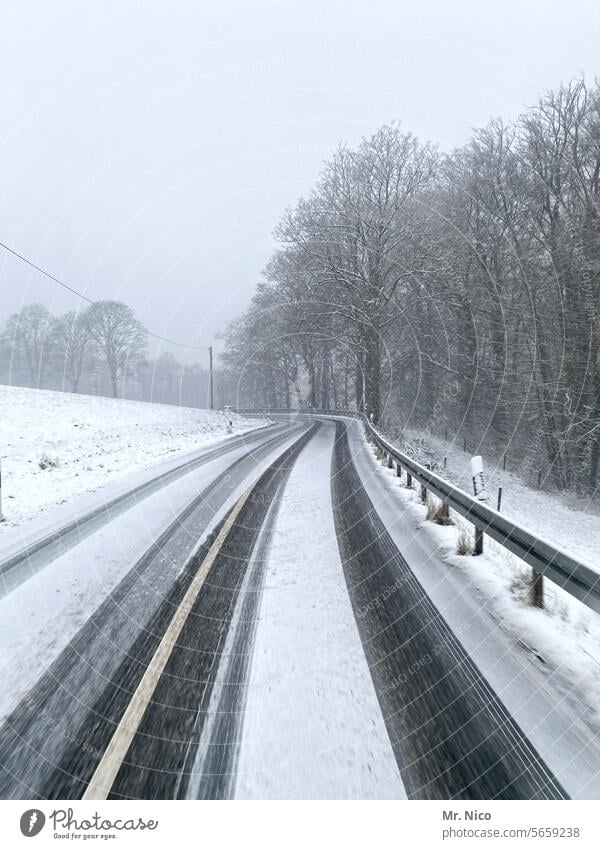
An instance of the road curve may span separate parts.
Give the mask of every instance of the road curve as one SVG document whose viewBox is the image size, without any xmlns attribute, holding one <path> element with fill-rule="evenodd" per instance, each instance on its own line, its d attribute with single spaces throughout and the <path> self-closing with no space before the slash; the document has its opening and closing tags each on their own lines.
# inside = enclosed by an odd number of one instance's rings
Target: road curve
<svg viewBox="0 0 600 849">
<path fill-rule="evenodd" d="M 287 428 L 236 461 L 195 498 L 118 585 L 0 728 L 0 795 L 4 798 L 81 798 L 382 797 L 424 799 L 559 799 L 568 795 L 465 650 L 408 565 L 373 506 L 357 472 L 343 422 L 312 422 Z M 253 484 L 227 518 L 222 509 L 249 474 Z M 223 518 L 208 537 L 203 532 L 220 508 Z M 151 668 L 158 671 L 146 692 L 143 685 Z M 144 695 L 134 722 L 131 706 Z M 261 474 L 250 475 L 261 460 Z"/>
</svg>

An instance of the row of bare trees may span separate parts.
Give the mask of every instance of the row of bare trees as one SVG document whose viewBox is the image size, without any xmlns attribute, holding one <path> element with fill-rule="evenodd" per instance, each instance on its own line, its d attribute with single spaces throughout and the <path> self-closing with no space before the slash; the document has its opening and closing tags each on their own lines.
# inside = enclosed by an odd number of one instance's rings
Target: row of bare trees
<svg viewBox="0 0 600 849">
<path fill-rule="evenodd" d="M 353 149 L 343 146 L 332 155 L 312 193 L 285 214 L 276 232 L 280 246 L 268 265 L 250 308 L 226 333 L 230 399 L 239 404 L 280 407 L 302 403 L 323 407 L 351 405 L 397 423 L 469 440 L 470 445 L 509 454 L 515 464 L 533 464 L 555 487 L 596 490 L 600 457 L 600 376 L 598 303 L 600 288 L 600 88 L 578 80 L 546 95 L 512 126 L 495 119 L 452 155 L 444 155 L 394 126 L 385 126 Z"/>
<path fill-rule="evenodd" d="M 0 381 L 16 385 L 106 395 L 198 407 L 208 406 L 208 373 L 198 362 L 181 362 L 168 350 L 153 360 L 147 357 L 147 332 L 128 305 L 115 301 L 98 301 L 82 312 L 70 312 L 55 318 L 43 304 L 30 304 L 9 318 L 0 335 Z"/>
</svg>

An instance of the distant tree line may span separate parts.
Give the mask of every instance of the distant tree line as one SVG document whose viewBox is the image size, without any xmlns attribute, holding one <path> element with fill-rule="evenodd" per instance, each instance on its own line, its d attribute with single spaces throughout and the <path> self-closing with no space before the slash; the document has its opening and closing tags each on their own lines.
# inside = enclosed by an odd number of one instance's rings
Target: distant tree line
<svg viewBox="0 0 600 849">
<path fill-rule="evenodd" d="M 556 488 L 596 491 L 600 458 L 600 339 L 598 311 L 600 288 L 600 87 L 577 80 L 545 95 L 512 126 L 494 119 L 461 148 L 446 156 L 395 126 L 385 126 L 354 148 L 341 146 L 327 162 L 313 191 L 285 214 L 275 233 L 280 246 L 268 264 L 249 309 L 226 332 L 229 400 L 240 405 L 277 406 L 308 404 L 316 407 L 351 406 L 401 426 L 410 425 L 494 451 L 508 451 L 514 466 L 534 465 Z"/>
<path fill-rule="evenodd" d="M 53 316 L 45 306 L 35 303 L 23 307 L 20 312 L 9 317 L 0 333 L 0 383 L 150 401 L 194 407 L 208 407 L 209 378 L 207 368 L 190 355 L 183 363 L 167 350 L 154 359 L 147 357 L 148 341 L 147 331 L 129 306 L 120 301 L 97 301 L 83 312 L 72 311 L 60 316 Z M 217 374 L 215 381 L 216 402 L 222 399 L 221 380 Z"/>
</svg>

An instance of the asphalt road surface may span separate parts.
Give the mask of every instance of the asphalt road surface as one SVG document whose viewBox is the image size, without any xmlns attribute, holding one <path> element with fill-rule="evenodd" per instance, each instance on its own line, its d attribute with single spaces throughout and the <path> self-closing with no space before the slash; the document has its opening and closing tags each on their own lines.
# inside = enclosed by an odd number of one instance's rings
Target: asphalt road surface
<svg viewBox="0 0 600 849">
<path fill-rule="evenodd" d="M 345 422 L 305 421 L 246 438 L 244 451 L 186 506 L 112 591 L 0 726 L 0 797 L 5 798 L 229 798 L 235 796 L 241 750 L 250 733 L 246 718 L 249 682 L 257 675 L 257 628 L 266 618 L 268 594 L 274 590 L 291 520 L 297 521 L 308 538 L 316 515 L 296 500 L 291 503 L 288 483 L 292 469 L 301 470 L 316 439 L 330 447 L 318 457 L 330 475 L 330 536 L 326 538 L 330 568 L 339 570 L 340 582 L 330 581 L 330 592 L 338 594 L 338 609 L 351 608 L 353 621 L 344 625 L 345 640 L 351 628 L 367 671 L 356 686 L 370 692 L 356 694 L 365 713 L 365 736 L 383 728 L 372 757 L 392 764 L 397 776 L 393 795 L 417 799 L 567 799 L 564 789 L 478 669 L 415 576 L 369 499 L 351 456 Z M 312 786 L 330 787 L 343 765 L 311 750 L 310 703 L 321 688 L 307 686 L 305 696 L 295 691 L 294 703 L 285 705 L 291 729 L 304 728 L 305 761 L 318 754 L 319 772 Z M 3 567 L 27 581 L 27 570 L 51 569 L 58 538 Z M 318 563 L 306 563 L 299 536 L 287 554 L 288 562 L 298 561 L 298 574 L 318 574 Z M 352 710 L 341 671 L 335 664 L 325 671 Z M 87 518 L 89 535 L 111 516 L 106 511 Z M 122 512 L 145 493 L 135 491 L 111 508 Z M 147 486 L 156 488 L 187 472 L 182 468 Z M 271 643 L 286 657 L 275 624 Z M 298 621 L 296 640 L 311 639 Z M 312 604 L 305 591 L 299 611 Z M 75 544 L 67 527 L 63 545 Z M 283 586 L 292 605 L 294 586 Z M 331 649 L 339 636 L 331 625 Z M 286 523 L 277 519 L 280 509 L 287 512 Z M 332 729 L 343 717 L 331 716 Z"/>
</svg>

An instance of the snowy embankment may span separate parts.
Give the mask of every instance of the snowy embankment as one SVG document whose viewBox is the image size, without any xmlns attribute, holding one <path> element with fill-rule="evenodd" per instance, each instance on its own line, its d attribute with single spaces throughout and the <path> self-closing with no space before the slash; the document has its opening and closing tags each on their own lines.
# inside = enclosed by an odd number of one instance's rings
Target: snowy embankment
<svg viewBox="0 0 600 849">
<path fill-rule="evenodd" d="M 5 521 L 0 525 L 0 533 L 8 528 L 20 525 L 84 494 L 98 491 L 109 484 L 180 454 L 193 451 L 219 441 L 232 433 L 243 433 L 264 424 L 257 420 L 246 420 L 236 415 L 189 408 L 0 385 L 0 456 L 2 464 L 2 506 Z"/>
<path fill-rule="evenodd" d="M 385 478 L 389 487 L 410 511 L 420 527 L 434 538 L 438 552 L 448 565 L 466 570 L 498 622 L 544 664 L 562 671 L 572 686 L 578 689 L 594 712 L 596 724 L 600 721 L 600 616 L 547 578 L 544 582 L 545 610 L 534 608 L 529 602 L 531 570 L 525 563 L 486 535 L 483 555 L 458 554 L 459 539 L 462 535 L 472 551 L 473 525 L 451 509 L 452 526 L 444 527 L 427 520 L 428 509 L 421 502 L 418 489 L 406 487 L 406 477 L 397 478 L 394 470 L 387 469 L 376 460 L 373 449 L 368 450 L 379 475 Z M 548 494 L 531 490 L 509 473 L 498 471 L 487 476 L 489 494 L 492 490 L 489 482 L 508 488 L 507 481 L 513 481 L 512 497 L 503 502 L 503 511 L 521 524 L 575 556 L 598 568 L 598 563 L 583 553 L 591 554 L 595 546 L 589 537 L 582 538 L 581 526 L 589 523 L 590 535 L 597 524 L 596 539 L 600 542 L 600 518 L 591 515 L 578 513 Z M 447 450 L 447 468 L 439 473 L 469 492 L 470 479 L 467 455 L 462 452 Z M 464 467 L 456 455 L 462 455 Z M 440 503 L 430 495 L 430 502 Z M 537 511 L 545 511 L 547 515 L 538 515 Z"/>
<path fill-rule="evenodd" d="M 483 455 L 484 473 L 490 507 L 497 508 L 498 487 L 502 487 L 501 511 L 505 515 L 555 546 L 568 551 L 572 556 L 600 572 L 600 504 L 593 501 L 544 491 L 527 485 L 516 473 L 498 468 Z M 406 440 L 404 445 L 394 442 L 404 450 L 409 446 L 414 450 L 416 459 L 420 462 L 434 461 L 439 467 L 438 473 L 467 492 L 472 493 L 472 480 L 470 468 L 471 454 L 463 451 L 461 446 L 414 430 L 407 430 L 404 435 Z"/>
</svg>

